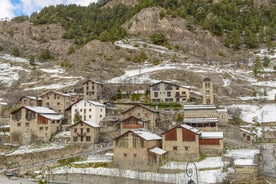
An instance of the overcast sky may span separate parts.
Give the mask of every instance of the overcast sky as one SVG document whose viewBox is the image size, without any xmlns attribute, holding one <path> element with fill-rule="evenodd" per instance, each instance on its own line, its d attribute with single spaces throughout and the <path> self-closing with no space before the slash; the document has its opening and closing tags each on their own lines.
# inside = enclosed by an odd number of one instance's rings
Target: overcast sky
<svg viewBox="0 0 276 184">
<path fill-rule="evenodd" d="M 0 19 L 7 18 L 12 18 L 16 16 L 23 15 L 30 15 L 34 12 L 39 11 L 43 8 L 50 5 L 65 4 L 75 4 L 83 6 L 88 6 L 89 4 L 93 2 L 97 2 L 97 0 L 0 0 Z"/>
</svg>

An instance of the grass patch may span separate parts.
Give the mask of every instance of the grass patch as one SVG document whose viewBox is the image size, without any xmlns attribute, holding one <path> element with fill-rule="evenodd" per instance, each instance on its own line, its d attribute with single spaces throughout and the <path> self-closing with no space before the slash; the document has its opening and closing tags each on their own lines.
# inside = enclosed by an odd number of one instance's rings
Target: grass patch
<svg viewBox="0 0 276 184">
<path fill-rule="evenodd" d="M 78 164 L 72 163 L 71 166 L 75 168 L 95 168 L 102 167 L 107 168 L 109 165 L 109 163 L 105 162 L 98 162 L 94 163 L 84 163 Z"/>
<path fill-rule="evenodd" d="M 81 160 L 80 156 L 75 156 L 77 157 L 72 157 L 64 159 L 57 160 L 58 164 L 60 164 L 62 166 L 68 165 L 73 162 L 76 162 Z"/>
<path fill-rule="evenodd" d="M 176 109 L 180 108 L 178 109 L 182 108 L 181 104 L 174 102 L 165 103 L 161 102 L 162 103 L 154 103 L 144 104 L 146 105 L 150 105 L 148 106 L 154 107 L 158 106 L 158 108 L 178 108 Z"/>
</svg>

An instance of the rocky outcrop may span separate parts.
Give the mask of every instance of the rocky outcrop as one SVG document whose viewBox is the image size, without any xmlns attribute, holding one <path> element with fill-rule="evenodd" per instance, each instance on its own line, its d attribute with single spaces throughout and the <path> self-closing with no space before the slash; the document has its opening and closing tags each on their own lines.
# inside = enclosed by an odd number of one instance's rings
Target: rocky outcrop
<svg viewBox="0 0 276 184">
<path fill-rule="evenodd" d="M 199 27 L 194 26 L 192 30 L 188 27 L 189 22 L 186 20 L 179 17 L 172 17 L 168 15 L 162 18 L 160 17 L 160 13 L 162 10 L 162 8 L 156 7 L 152 7 L 150 8 L 146 8 L 142 10 L 128 21 L 124 24 L 124 28 L 127 30 L 128 34 L 134 35 L 138 35 L 149 36 L 153 33 L 157 31 L 161 31 L 165 33 L 166 37 L 175 45 L 179 46 L 189 53 L 205 59 L 213 60 L 221 60 L 227 56 L 232 55 L 224 45 L 220 42 L 218 38 L 214 36 L 209 32 L 204 30 Z"/>
</svg>

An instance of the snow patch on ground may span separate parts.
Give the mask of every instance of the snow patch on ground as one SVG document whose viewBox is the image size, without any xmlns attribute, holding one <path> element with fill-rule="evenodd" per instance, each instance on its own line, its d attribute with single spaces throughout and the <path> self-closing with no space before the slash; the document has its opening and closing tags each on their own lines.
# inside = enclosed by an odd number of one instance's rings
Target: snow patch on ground
<svg viewBox="0 0 276 184">
<path fill-rule="evenodd" d="M 249 123 L 251 123 L 253 122 L 253 118 L 256 118 L 257 121 L 261 123 L 272 122 L 276 122 L 276 104 L 270 104 L 260 105 L 242 104 L 234 104 L 236 105 L 227 106 L 227 108 L 240 108 L 241 110 L 241 118 L 245 121 Z"/>
<path fill-rule="evenodd" d="M 24 58 L 12 56 L 8 54 L 3 54 L 5 55 L 0 55 L 0 58 L 3 59 L 15 62 L 18 62 L 29 63 L 29 60 L 28 60 Z"/>
<path fill-rule="evenodd" d="M 16 155 L 25 154 L 33 152 L 38 152 L 50 150 L 56 149 L 60 149 L 65 148 L 66 145 L 60 145 L 59 143 L 59 145 L 52 143 L 48 145 L 35 146 L 31 145 L 20 146 L 19 148 L 12 152 L 8 154 L 6 154 L 7 156 L 12 155 Z"/>
</svg>

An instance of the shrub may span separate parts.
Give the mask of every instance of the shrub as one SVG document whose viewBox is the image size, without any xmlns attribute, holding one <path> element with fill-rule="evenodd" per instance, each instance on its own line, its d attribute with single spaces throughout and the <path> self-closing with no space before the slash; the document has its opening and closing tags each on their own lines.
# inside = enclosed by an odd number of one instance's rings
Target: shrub
<svg viewBox="0 0 276 184">
<path fill-rule="evenodd" d="M 167 43 L 167 39 L 164 33 L 160 31 L 158 31 L 154 33 L 150 35 L 150 36 L 152 43 L 159 45 L 161 45 Z"/>
<path fill-rule="evenodd" d="M 4 49 L 0 44 L 0 51 L 3 51 Z"/>
<path fill-rule="evenodd" d="M 49 50 L 49 49 L 46 48 L 46 49 L 41 50 L 39 57 L 40 60 L 45 60 L 43 61 L 47 60 L 54 59 L 54 58 Z"/>
<path fill-rule="evenodd" d="M 20 56 L 20 52 L 18 48 L 16 47 L 12 49 L 11 54 L 12 55 L 18 57 Z"/>
<path fill-rule="evenodd" d="M 70 46 L 68 50 L 68 55 L 75 53 L 75 50 L 73 46 Z"/>
<path fill-rule="evenodd" d="M 265 56 L 263 60 L 263 65 L 264 67 L 268 67 L 269 63 L 270 65 L 271 59 L 269 57 Z"/>
</svg>

